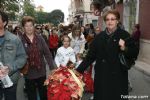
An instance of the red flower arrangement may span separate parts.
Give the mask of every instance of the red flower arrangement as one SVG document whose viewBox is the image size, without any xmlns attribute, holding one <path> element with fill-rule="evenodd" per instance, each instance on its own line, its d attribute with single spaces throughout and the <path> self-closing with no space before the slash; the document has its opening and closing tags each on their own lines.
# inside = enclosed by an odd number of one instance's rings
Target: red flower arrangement
<svg viewBox="0 0 150 100">
<path fill-rule="evenodd" d="M 94 91 L 94 81 L 91 76 L 92 76 L 92 68 L 93 66 L 91 64 L 90 69 L 89 71 L 85 71 L 83 75 L 83 80 L 85 84 L 85 91 L 88 92 L 93 93 Z"/>
<path fill-rule="evenodd" d="M 48 96 L 48 100 L 77 100 L 81 99 L 83 91 L 83 85 L 84 85 L 82 81 L 82 75 L 78 73 L 78 75 L 76 74 L 75 73 L 73 70 L 66 67 L 61 67 L 53 71 L 51 75 L 49 75 L 48 79 L 46 81 L 48 84 L 48 90 L 47 94 Z"/>
<path fill-rule="evenodd" d="M 83 80 L 85 84 L 85 91 L 88 92 L 93 93 L 94 91 L 94 82 L 92 78 L 90 73 L 87 71 L 85 71 L 83 75 Z"/>
</svg>

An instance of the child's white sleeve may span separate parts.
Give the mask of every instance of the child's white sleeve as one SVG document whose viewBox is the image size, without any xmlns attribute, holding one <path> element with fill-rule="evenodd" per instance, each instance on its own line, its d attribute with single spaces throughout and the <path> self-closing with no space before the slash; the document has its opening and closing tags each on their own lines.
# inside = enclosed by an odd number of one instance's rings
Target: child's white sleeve
<svg viewBox="0 0 150 100">
<path fill-rule="evenodd" d="M 71 60 L 74 64 L 76 61 L 76 59 L 75 54 L 72 48 L 70 55 L 70 62 Z"/>
<path fill-rule="evenodd" d="M 55 62 L 58 68 L 59 66 L 60 68 L 60 63 L 59 60 L 60 62 L 59 57 L 60 59 L 59 55 L 60 57 L 59 51 L 58 49 L 55 57 Z"/>
<path fill-rule="evenodd" d="M 77 61 L 75 65 L 75 69 L 76 68 L 81 64 L 82 60 L 78 61 Z"/>
</svg>

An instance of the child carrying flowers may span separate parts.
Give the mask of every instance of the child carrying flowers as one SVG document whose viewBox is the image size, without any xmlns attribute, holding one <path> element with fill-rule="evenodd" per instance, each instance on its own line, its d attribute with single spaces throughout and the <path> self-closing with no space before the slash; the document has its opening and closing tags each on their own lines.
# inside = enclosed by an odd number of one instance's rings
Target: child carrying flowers
<svg viewBox="0 0 150 100">
<path fill-rule="evenodd" d="M 66 35 L 67 36 L 63 36 L 62 42 L 63 40 L 63 46 L 62 46 L 59 48 L 58 48 L 55 59 L 55 64 L 56 62 L 57 67 L 61 67 L 59 66 L 64 67 L 69 63 L 67 62 L 72 62 L 74 64 L 76 61 L 75 54 L 73 50 L 70 46 L 70 41 L 71 41 L 69 37 Z"/>
</svg>

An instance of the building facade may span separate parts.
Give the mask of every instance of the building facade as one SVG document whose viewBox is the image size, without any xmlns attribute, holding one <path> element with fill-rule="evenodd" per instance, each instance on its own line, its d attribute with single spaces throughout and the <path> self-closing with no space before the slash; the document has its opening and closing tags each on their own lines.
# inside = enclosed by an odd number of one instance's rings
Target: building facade
<svg viewBox="0 0 150 100">
<path fill-rule="evenodd" d="M 135 24 L 140 24 L 141 35 L 140 44 L 140 51 L 138 59 L 139 60 L 144 62 L 150 64 L 150 30 L 149 25 L 150 27 L 150 20 L 149 16 L 150 16 L 149 10 L 150 6 L 150 0 L 114 0 L 115 2 L 111 5 L 108 6 L 108 4 L 103 10 L 101 16 L 99 16 L 98 20 L 97 24 L 98 22 L 99 27 L 101 27 L 102 31 L 105 27 L 105 25 L 103 21 L 102 16 L 103 12 L 104 12 L 110 9 L 116 9 L 120 12 L 121 18 L 120 22 L 121 21 L 127 31 L 131 34 L 132 34 L 133 28 Z M 84 10 L 81 14 L 80 12 L 81 16 L 79 18 L 81 17 L 83 22 L 83 25 L 87 23 L 91 23 L 92 22 L 94 18 L 90 11 L 90 3 L 93 1 L 89 0 L 81 0 L 79 1 L 82 1 Z M 103 0 L 99 0 L 103 3 L 105 2 Z M 75 2 L 79 0 L 77 0 L 73 0 Z M 75 14 L 74 16 L 77 14 L 73 13 Z"/>
<path fill-rule="evenodd" d="M 84 25 L 92 23 L 94 26 L 97 26 L 98 20 L 98 16 L 93 15 L 90 9 L 90 5 L 92 1 L 93 0 L 71 0 L 71 3 L 68 9 L 69 11 L 69 17 L 68 19 L 69 23 L 79 23 L 81 26 Z"/>
<path fill-rule="evenodd" d="M 141 33 L 141 40 L 140 44 L 141 42 L 140 51 L 139 59 L 149 64 L 150 64 L 150 61 L 149 63 L 150 59 L 150 27 L 149 29 L 150 23 L 149 24 L 150 20 L 150 17 L 149 19 L 150 13 L 149 14 L 150 4 L 150 0 L 139 0 L 139 18 L 138 20 L 140 25 Z"/>
</svg>

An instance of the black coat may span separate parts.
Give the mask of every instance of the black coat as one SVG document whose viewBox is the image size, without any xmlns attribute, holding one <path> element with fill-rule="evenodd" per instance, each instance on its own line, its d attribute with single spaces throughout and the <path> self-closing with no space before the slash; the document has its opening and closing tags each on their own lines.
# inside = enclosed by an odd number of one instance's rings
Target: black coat
<svg viewBox="0 0 150 100">
<path fill-rule="evenodd" d="M 83 73 L 86 68 L 92 63 L 95 61 L 96 61 L 96 63 L 94 67 L 95 72 L 94 85 L 94 100 L 122 100 L 121 98 L 121 95 L 128 95 L 128 71 L 121 68 L 125 66 L 123 66 L 121 65 L 118 57 L 118 53 L 120 52 L 119 41 L 120 39 L 124 39 L 124 40 L 130 37 L 129 33 L 123 30 L 118 28 L 112 35 L 108 35 L 106 34 L 106 30 L 101 32 L 98 36 L 96 36 L 90 46 L 89 51 L 86 57 L 77 69 L 78 72 Z M 126 48 L 128 48 L 124 51 L 127 56 L 128 54 L 128 57 L 134 57 L 136 50 L 134 43 L 130 42 L 132 43 L 126 43 Z M 123 99 L 123 100 L 127 100 L 128 99 Z"/>
</svg>

